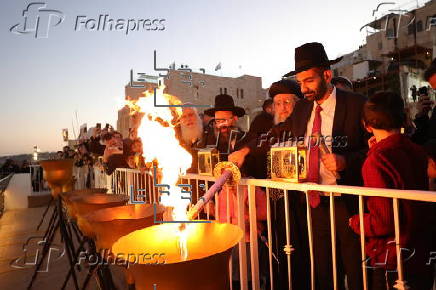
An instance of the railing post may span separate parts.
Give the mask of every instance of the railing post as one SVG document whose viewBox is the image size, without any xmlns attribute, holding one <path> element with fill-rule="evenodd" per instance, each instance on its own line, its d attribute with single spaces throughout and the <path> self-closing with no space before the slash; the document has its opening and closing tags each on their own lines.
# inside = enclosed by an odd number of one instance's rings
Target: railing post
<svg viewBox="0 0 436 290">
<path fill-rule="evenodd" d="M 266 190 L 267 206 L 267 222 L 268 242 L 268 247 L 269 263 L 270 283 L 270 289 L 273 290 L 274 288 L 274 275 L 273 271 L 272 242 L 272 238 L 271 217 L 271 209 L 270 198 L 269 189 L 267 186 Z"/>
<path fill-rule="evenodd" d="M 284 192 L 284 197 L 285 215 L 286 235 L 286 244 L 284 250 L 286 254 L 287 261 L 288 277 L 288 284 L 289 290 L 292 290 L 292 277 L 291 260 L 291 256 L 293 249 L 290 240 L 290 231 L 289 210 L 289 194 L 287 190 L 283 190 Z"/>
<path fill-rule="evenodd" d="M 256 209 L 255 190 L 255 186 L 251 185 L 248 185 L 248 193 L 249 211 L 250 233 L 250 246 L 251 268 L 252 290 L 259 290 L 260 288 L 259 272 L 258 249 L 258 243 L 257 224 Z"/>
<path fill-rule="evenodd" d="M 311 289 L 314 290 L 315 288 L 315 265 L 314 258 L 313 241 L 312 222 L 311 209 L 309 199 L 309 195 L 308 191 L 305 191 L 306 199 L 307 220 L 308 230 L 309 249 L 310 251 L 311 271 Z"/>
<path fill-rule="evenodd" d="M 239 189 L 242 187 L 238 185 L 237 188 L 237 196 L 238 218 L 238 225 L 244 233 L 242 238 L 238 245 L 239 255 L 239 262 L 240 282 L 241 290 L 248 290 L 247 267 L 246 245 L 245 232 L 245 214 L 244 191 Z"/>
<path fill-rule="evenodd" d="M 407 283 L 404 279 L 403 267 L 402 260 L 402 254 L 400 242 L 400 227 L 399 206 L 399 201 L 397 198 L 393 198 L 394 223 L 395 227 L 395 238 L 396 246 L 397 262 L 398 280 L 396 281 L 395 288 L 400 290 L 404 290 L 408 289 L 407 284 Z"/>
<path fill-rule="evenodd" d="M 335 208 L 334 193 L 330 191 L 330 215 L 331 235 L 332 255 L 332 259 L 333 277 L 333 281 L 334 289 L 336 290 L 337 288 L 337 267 L 336 246 L 336 235 L 335 214 Z"/>
<path fill-rule="evenodd" d="M 207 219 L 208 220 L 210 220 L 210 203 L 207 203 L 206 207 Z M 205 181 L 205 192 L 207 192 L 209 187 L 208 186 L 208 181 L 205 180 L 204 183 Z"/>
<path fill-rule="evenodd" d="M 364 212 L 364 207 L 363 196 L 359 195 L 359 211 L 360 229 L 360 233 L 361 253 L 362 266 L 363 282 L 363 289 L 366 290 L 368 289 L 367 279 L 366 260 L 365 243 Z"/>
</svg>

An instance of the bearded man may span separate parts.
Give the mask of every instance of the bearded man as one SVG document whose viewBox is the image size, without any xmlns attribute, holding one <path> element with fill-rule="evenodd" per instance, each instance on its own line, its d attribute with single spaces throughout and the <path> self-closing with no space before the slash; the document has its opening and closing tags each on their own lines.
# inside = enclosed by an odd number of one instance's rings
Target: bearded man
<svg viewBox="0 0 436 290">
<path fill-rule="evenodd" d="M 212 108 L 205 111 L 205 115 L 214 115 L 214 132 L 210 132 L 205 138 L 204 146 L 215 146 L 219 153 L 221 161 L 227 161 L 228 154 L 236 150 L 241 140 L 246 134 L 236 125 L 239 118 L 245 115 L 245 111 L 242 107 L 235 106 L 232 96 L 225 94 L 220 94 L 215 97 L 215 106 Z"/>
<path fill-rule="evenodd" d="M 201 120 L 195 107 L 184 107 L 182 115 L 180 121 L 180 136 L 182 144 L 189 146 L 191 146 L 203 138 L 203 125 Z"/>
<path fill-rule="evenodd" d="M 290 80 L 280 80 L 280 81 L 273 83 L 270 88 L 268 93 L 270 98 L 273 100 L 274 124 L 275 125 L 285 122 L 292 113 L 294 109 L 296 103 L 298 99 L 303 98 L 303 94 L 301 92 L 300 87 L 296 81 Z"/>
<path fill-rule="evenodd" d="M 298 138 L 303 137 L 307 146 L 314 136 L 328 136 L 331 142 L 326 142 L 331 152 L 327 154 L 321 154 L 318 146 L 310 144 L 308 155 L 308 181 L 321 184 L 362 185 L 361 170 L 367 149 L 367 137 L 361 122 L 362 113 L 365 97 L 338 89 L 331 84 L 333 73 L 329 65 L 336 63 L 341 59 L 329 60 L 322 44 L 318 43 L 307 43 L 295 49 L 295 70 L 283 77 L 295 76 L 300 86 L 305 99 L 298 101 L 292 114 L 277 131 L 272 130 L 273 135 L 277 137 L 287 132 Z M 339 290 L 343 287 L 344 273 L 347 277 L 348 289 L 363 289 L 361 273 L 360 247 L 358 237 L 348 229 L 348 220 L 351 215 L 357 212 L 357 201 L 354 196 L 335 196 L 335 212 L 338 276 Z M 315 289 L 333 289 L 333 278 L 330 231 L 329 198 L 324 192 L 314 191 L 309 193 L 309 202 L 311 206 L 315 277 Z M 253 143 L 230 155 L 228 159 L 239 165 L 243 165 L 246 154 L 256 150 L 268 150 L 271 144 L 265 144 Z"/>
<path fill-rule="evenodd" d="M 181 144 L 192 156 L 192 163 L 191 168 L 187 170 L 190 173 L 197 173 L 197 161 L 198 159 L 197 154 L 197 150 L 196 146 L 199 141 L 203 139 L 203 127 L 202 122 L 195 107 L 183 107 L 182 112 L 180 119 L 180 125 L 175 128 L 176 132 L 176 136 Z"/>
</svg>

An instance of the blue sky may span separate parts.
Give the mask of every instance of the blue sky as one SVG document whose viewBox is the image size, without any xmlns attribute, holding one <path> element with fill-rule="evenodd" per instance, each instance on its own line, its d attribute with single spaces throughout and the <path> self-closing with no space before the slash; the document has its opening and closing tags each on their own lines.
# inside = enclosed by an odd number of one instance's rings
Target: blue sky
<svg viewBox="0 0 436 290">
<path fill-rule="evenodd" d="M 294 67 L 294 48 L 306 42 L 317 41 L 323 43 L 331 59 L 352 51 L 364 42 L 365 33 L 359 33 L 360 27 L 373 19 L 372 11 L 381 1 L 369 0 L 335 0 L 331 1 L 309 0 L 302 1 L 264 0 L 188 0 L 184 1 L 174 0 L 147 1 L 141 0 L 117 1 L 113 0 L 87 1 L 39 1 L 47 4 L 47 9 L 56 9 L 64 14 L 65 20 L 57 26 L 50 29 L 48 38 L 37 39 L 32 35 L 18 35 L 8 31 L 12 26 L 23 21 L 22 11 L 33 1 L 2 0 L 0 6 L 0 137 L 0 155 L 31 152 L 34 144 L 38 145 L 42 151 L 57 150 L 63 146 L 61 128 L 68 128 L 72 136 L 72 119 L 76 125 L 75 114 L 76 110 L 79 123 L 87 122 L 89 127 L 97 122 L 116 124 L 117 110 L 121 107 L 124 94 L 124 85 L 129 81 L 129 70 L 153 74 L 153 49 L 158 51 L 158 63 L 165 67 L 175 61 L 176 65 L 187 64 L 194 69 L 204 67 L 207 73 L 214 73 L 215 65 L 222 62 L 222 76 L 236 76 L 244 74 L 262 76 L 264 88 Z M 128 34 L 118 31 L 73 31 L 77 15 L 97 19 L 100 14 L 116 19 L 165 19 L 163 31 L 135 31 Z"/>
</svg>

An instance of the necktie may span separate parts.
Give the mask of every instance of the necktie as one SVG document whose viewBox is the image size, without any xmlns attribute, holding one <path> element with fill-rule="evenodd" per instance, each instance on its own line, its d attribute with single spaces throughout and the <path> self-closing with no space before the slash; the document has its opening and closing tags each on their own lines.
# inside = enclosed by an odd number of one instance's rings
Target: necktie
<svg viewBox="0 0 436 290">
<path fill-rule="evenodd" d="M 309 164 L 308 181 L 310 182 L 319 183 L 319 149 L 318 142 L 314 137 L 309 139 L 310 143 L 309 160 Z M 318 104 L 315 110 L 315 115 L 313 123 L 312 132 L 312 137 L 315 135 L 321 135 L 321 117 L 320 112 L 322 111 L 322 107 Z M 318 191 L 308 191 L 310 207 L 315 208 L 319 205 L 320 201 L 320 196 Z"/>
</svg>

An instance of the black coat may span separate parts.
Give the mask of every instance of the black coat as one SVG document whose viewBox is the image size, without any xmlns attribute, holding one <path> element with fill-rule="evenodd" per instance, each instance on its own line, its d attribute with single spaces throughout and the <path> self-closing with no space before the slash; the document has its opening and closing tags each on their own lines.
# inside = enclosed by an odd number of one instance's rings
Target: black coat
<svg viewBox="0 0 436 290">
<path fill-rule="evenodd" d="M 264 111 L 263 111 L 257 115 L 254 119 L 250 125 L 249 131 L 247 134 L 249 138 L 252 138 L 259 137 L 261 134 L 266 133 L 272 128 L 273 124 L 273 116 L 270 114 Z"/>
<path fill-rule="evenodd" d="M 257 138 L 261 138 L 262 134 L 266 134 L 270 131 L 274 124 L 274 119 L 272 115 L 264 111 L 263 111 L 255 117 L 250 126 L 249 131 L 245 137 L 246 141 L 244 142 L 249 142 L 249 141 Z M 247 159 L 244 165 L 247 169 L 246 171 L 249 172 L 249 175 L 255 178 L 259 179 L 263 179 L 267 178 L 267 154 L 264 152 L 253 152 L 247 156 Z"/>
<path fill-rule="evenodd" d="M 425 116 L 420 116 L 415 119 L 414 122 L 416 126 L 416 130 L 412 137 L 412 141 L 418 144 L 422 145 L 426 143 L 428 141 L 432 139 L 436 139 L 436 107 L 434 107 L 432 111 L 430 119 L 427 115 Z"/>
</svg>

